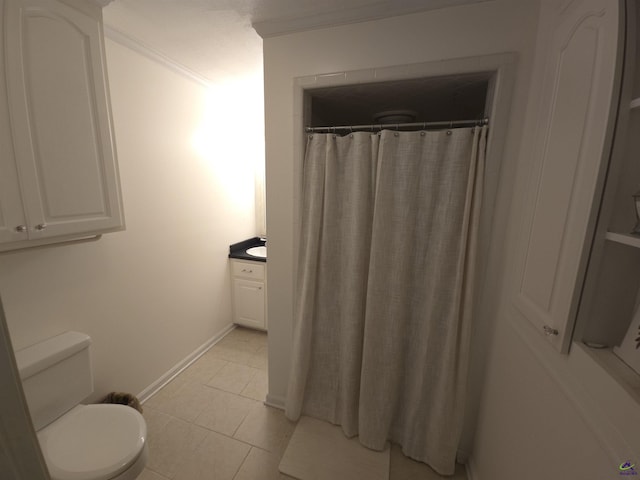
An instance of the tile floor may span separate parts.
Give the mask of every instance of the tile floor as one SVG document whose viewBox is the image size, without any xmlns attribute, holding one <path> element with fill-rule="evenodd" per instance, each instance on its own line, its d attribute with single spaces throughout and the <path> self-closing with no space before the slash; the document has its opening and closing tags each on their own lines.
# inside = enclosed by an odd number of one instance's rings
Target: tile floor
<svg viewBox="0 0 640 480">
<path fill-rule="evenodd" d="M 280 410 L 265 406 L 263 402 L 267 392 L 267 349 L 265 333 L 237 327 L 212 348 L 144 404 L 144 416 L 148 424 L 149 458 L 146 469 L 138 480 L 198 480 L 202 479 L 229 480 L 283 480 L 292 478 L 279 473 L 278 465 L 295 427 Z M 394 445 L 391 454 L 390 480 L 436 480 L 442 478 L 425 465 L 406 458 Z M 460 466 L 452 480 L 466 480 L 464 468 Z"/>
</svg>

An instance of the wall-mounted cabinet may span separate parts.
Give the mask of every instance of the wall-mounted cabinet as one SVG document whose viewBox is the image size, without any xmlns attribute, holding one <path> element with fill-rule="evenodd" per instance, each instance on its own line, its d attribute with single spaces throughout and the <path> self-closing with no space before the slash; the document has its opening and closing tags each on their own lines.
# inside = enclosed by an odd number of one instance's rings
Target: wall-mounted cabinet
<svg viewBox="0 0 640 480">
<path fill-rule="evenodd" d="M 110 109 L 100 8 L 86 7 L 81 11 L 57 0 L 0 0 L 0 151 L 0 251 L 40 245 L 124 229 L 124 222 Z"/>
<path fill-rule="evenodd" d="M 574 340 L 591 347 L 587 351 L 615 378 L 629 391 L 637 390 L 637 399 L 640 400 L 640 376 L 624 373 L 628 369 L 621 359 L 630 364 L 633 359 L 640 367 L 640 349 L 626 349 L 634 358 L 617 357 L 629 329 L 638 327 L 631 322 L 637 316 L 640 287 L 640 235 L 630 233 L 634 228 L 637 222 L 633 196 L 640 188 L 640 69 L 638 36 L 637 31 L 640 19 L 635 2 L 627 2 L 627 25 L 626 54 L 622 90 L 611 157 L 592 249 L 586 273 L 585 284 L 578 312 L 578 318 Z"/>
<path fill-rule="evenodd" d="M 266 304 L 266 264 L 260 262 L 244 261 L 231 259 L 233 318 L 234 323 L 239 325 L 262 330 L 267 330 Z"/>
<path fill-rule="evenodd" d="M 540 95 L 533 107 L 538 111 L 533 137 L 530 180 L 522 216 L 521 234 L 519 240 L 519 269 L 514 302 L 519 312 L 537 328 L 560 352 L 567 352 L 571 343 L 574 322 L 596 217 L 611 143 L 611 132 L 620 89 L 618 73 L 620 63 L 619 22 L 620 14 L 618 1 L 582 0 L 569 3 L 558 15 L 546 48 L 545 76 Z"/>
</svg>

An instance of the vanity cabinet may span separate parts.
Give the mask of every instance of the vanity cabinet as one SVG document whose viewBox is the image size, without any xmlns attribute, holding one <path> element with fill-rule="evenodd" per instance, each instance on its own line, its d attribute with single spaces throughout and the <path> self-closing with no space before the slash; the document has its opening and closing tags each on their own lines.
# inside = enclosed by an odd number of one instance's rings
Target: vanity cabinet
<svg viewBox="0 0 640 480">
<path fill-rule="evenodd" d="M 267 326 L 266 307 L 265 303 L 266 299 L 266 264 L 260 262 L 244 261 L 231 259 L 233 318 L 235 324 L 257 329 L 266 330 Z"/>
<path fill-rule="evenodd" d="M 101 9 L 87 2 L 77 9 L 59 0 L 0 0 L 0 251 L 64 241 L 124 229 L 124 221 L 108 92 Z"/>
</svg>

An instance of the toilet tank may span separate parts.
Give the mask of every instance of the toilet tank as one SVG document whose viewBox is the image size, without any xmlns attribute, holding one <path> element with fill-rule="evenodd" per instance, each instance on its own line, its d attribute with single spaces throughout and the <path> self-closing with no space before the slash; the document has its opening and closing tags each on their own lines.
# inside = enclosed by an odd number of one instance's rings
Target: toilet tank
<svg viewBox="0 0 640 480">
<path fill-rule="evenodd" d="M 78 404 L 93 392 L 93 382 L 89 348 L 91 341 L 89 336 L 76 332 L 67 332 L 16 352 L 16 360 L 28 406 L 35 429 L 39 430 Z"/>
</svg>

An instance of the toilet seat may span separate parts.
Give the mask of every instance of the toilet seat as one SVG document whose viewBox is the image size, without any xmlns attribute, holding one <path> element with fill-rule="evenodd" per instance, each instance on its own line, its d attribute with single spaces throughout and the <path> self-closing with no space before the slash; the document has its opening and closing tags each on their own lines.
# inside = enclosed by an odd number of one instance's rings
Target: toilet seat
<svg viewBox="0 0 640 480">
<path fill-rule="evenodd" d="M 143 452 L 147 435 L 146 424 L 141 414 L 128 406 L 112 404 L 100 404 L 96 405 L 78 405 L 67 413 L 38 432 L 38 437 L 45 460 L 51 476 L 52 480 L 110 480 L 127 470 Z"/>
</svg>

